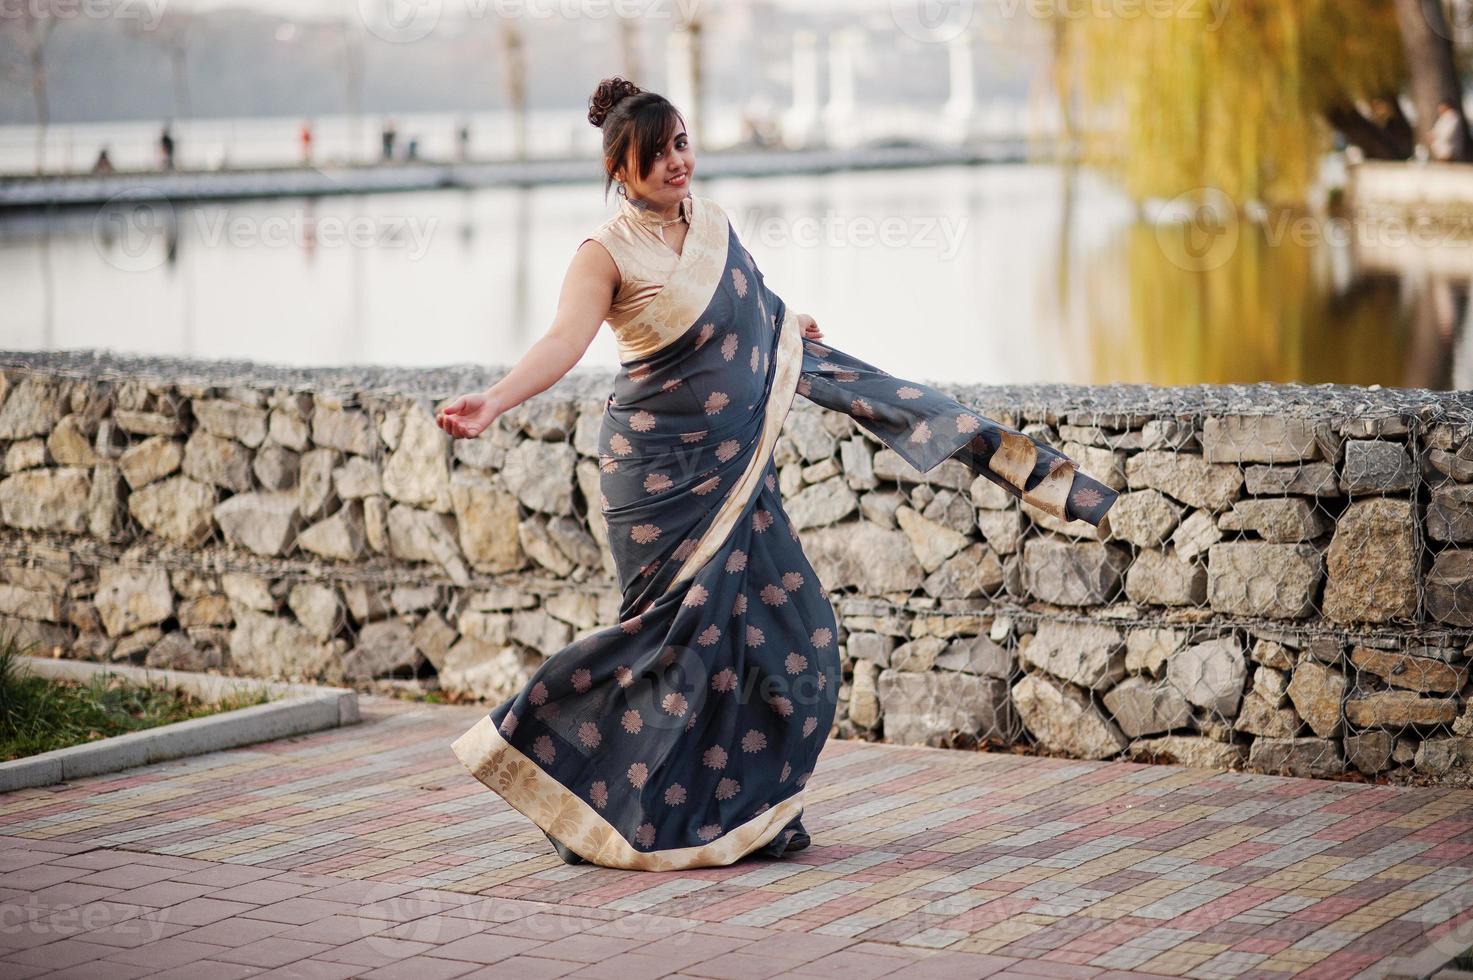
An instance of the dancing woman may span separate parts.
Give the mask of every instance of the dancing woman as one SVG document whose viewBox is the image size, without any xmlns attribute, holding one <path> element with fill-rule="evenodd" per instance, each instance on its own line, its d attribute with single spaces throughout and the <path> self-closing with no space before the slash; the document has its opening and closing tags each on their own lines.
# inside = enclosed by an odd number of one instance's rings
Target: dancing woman
<svg viewBox="0 0 1473 980">
<path fill-rule="evenodd" d="M 614 77 L 602 81 L 590 100 L 589 121 L 602 128 L 606 182 L 619 181 L 619 212 L 580 244 L 572 259 L 552 326 L 508 374 L 484 392 L 457 397 L 436 415 L 439 426 L 456 438 L 478 437 L 497 416 L 553 384 L 575 365 L 605 320 L 615 331 L 621 361 L 599 431 L 600 500 L 622 597 L 617 621 L 548 656 L 523 687 L 452 744 L 471 773 L 541 828 L 565 862 L 665 871 L 727 864 L 752 854 L 780 857 L 809 845 L 801 820 L 806 786 L 834 718 L 841 677 L 835 613 L 782 507 L 772 455 L 795 394 L 846 414 L 922 472 L 952 457 L 1050 515 L 1099 525 L 1118 494 L 1077 469 L 1068 457 L 922 383 L 899 379 L 830 345 L 811 316 L 793 311 L 772 291 L 717 203 L 689 192 L 696 161 L 679 111 L 661 96 Z"/>
</svg>

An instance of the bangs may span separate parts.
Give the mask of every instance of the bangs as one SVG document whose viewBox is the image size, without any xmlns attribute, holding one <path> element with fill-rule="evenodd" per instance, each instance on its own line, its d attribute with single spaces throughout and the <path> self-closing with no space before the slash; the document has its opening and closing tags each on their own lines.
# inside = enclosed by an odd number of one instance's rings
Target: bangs
<svg viewBox="0 0 1473 980">
<path fill-rule="evenodd" d="M 662 101 L 639 108 L 633 116 L 634 142 L 639 179 L 645 179 L 652 168 L 655 156 L 683 126 L 684 121 L 673 105 Z"/>
</svg>

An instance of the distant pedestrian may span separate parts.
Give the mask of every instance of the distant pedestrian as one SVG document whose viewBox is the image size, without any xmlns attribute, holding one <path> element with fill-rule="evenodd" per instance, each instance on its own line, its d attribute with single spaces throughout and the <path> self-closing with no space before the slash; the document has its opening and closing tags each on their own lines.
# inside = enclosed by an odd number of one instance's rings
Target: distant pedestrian
<svg viewBox="0 0 1473 980">
<path fill-rule="evenodd" d="M 391 120 L 386 122 L 382 130 L 381 137 L 382 160 L 387 161 L 394 160 L 395 146 L 397 138 L 397 132 L 394 122 Z"/>
<path fill-rule="evenodd" d="M 410 161 L 415 161 L 419 159 L 419 141 L 417 137 L 411 137 L 408 141 L 406 149 L 406 158 Z"/>
<path fill-rule="evenodd" d="M 176 142 L 171 132 L 170 126 L 166 124 L 161 133 L 159 141 L 162 169 L 170 171 L 175 169 Z"/>
<path fill-rule="evenodd" d="M 457 159 L 462 162 L 468 161 L 470 155 L 470 144 L 471 134 L 469 124 L 464 122 L 458 127 L 457 134 Z"/>
<path fill-rule="evenodd" d="M 308 121 L 302 121 L 299 132 L 299 140 L 301 148 L 302 161 L 305 166 L 311 166 L 313 159 L 313 143 L 314 137 L 312 123 Z"/>
<path fill-rule="evenodd" d="M 92 172 L 96 174 L 105 174 L 114 172 L 114 167 L 111 160 L 108 147 L 104 146 L 100 150 L 92 168 Z"/>
<path fill-rule="evenodd" d="M 1430 157 L 1435 161 L 1446 162 L 1456 160 L 1459 154 L 1459 117 L 1452 104 L 1447 101 L 1441 101 L 1438 107 L 1437 114 L 1428 130 L 1427 142 Z"/>
</svg>

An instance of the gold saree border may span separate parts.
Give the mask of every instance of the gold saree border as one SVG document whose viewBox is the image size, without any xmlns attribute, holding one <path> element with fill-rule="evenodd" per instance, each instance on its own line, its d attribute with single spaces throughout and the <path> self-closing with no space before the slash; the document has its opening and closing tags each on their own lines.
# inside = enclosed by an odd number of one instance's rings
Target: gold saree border
<svg viewBox="0 0 1473 980">
<path fill-rule="evenodd" d="M 769 843 L 803 809 L 804 789 L 703 845 L 653 851 L 638 851 L 585 800 L 573 793 L 504 739 L 488 715 L 452 743 L 452 750 L 470 773 L 543 830 L 587 860 L 600 866 L 632 870 L 661 871 L 728 865 Z"/>
<path fill-rule="evenodd" d="M 1024 489 L 1035 467 L 1037 455 L 1037 447 L 1031 438 L 1021 433 L 1004 431 L 1001 435 L 999 447 L 988 460 L 989 468 L 1019 489 L 1023 500 L 1056 518 L 1067 521 L 1066 501 L 1073 485 L 1076 467 L 1072 460 L 1066 460 L 1052 470 L 1032 489 Z"/>
<path fill-rule="evenodd" d="M 622 365 L 655 353 L 689 331 L 707 307 L 725 271 L 729 240 L 729 225 L 725 212 L 715 202 L 705 198 L 693 198 L 690 226 L 676 267 L 664 285 L 648 304 L 623 325 L 614 328 Z"/>
<path fill-rule="evenodd" d="M 795 396 L 803 362 L 801 338 L 795 316 L 785 307 L 776 353 L 777 365 L 771 393 L 766 406 L 758 447 L 741 475 L 718 509 L 715 517 L 665 591 L 669 592 L 696 574 L 722 547 L 754 492 L 770 459 Z"/>
</svg>

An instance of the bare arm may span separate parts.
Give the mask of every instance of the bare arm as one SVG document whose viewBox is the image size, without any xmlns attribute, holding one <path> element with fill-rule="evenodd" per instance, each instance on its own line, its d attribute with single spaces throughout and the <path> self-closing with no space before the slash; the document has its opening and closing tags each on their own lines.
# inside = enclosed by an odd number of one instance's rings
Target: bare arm
<svg viewBox="0 0 1473 980">
<path fill-rule="evenodd" d="M 608 313 L 620 277 L 612 258 L 601 244 L 589 240 L 576 251 L 563 282 L 556 314 L 547 332 L 535 342 L 509 372 L 483 392 L 459 397 L 437 412 L 436 423 L 453 436 L 469 439 L 480 434 L 496 417 L 555 384 L 581 359 Z"/>
</svg>

